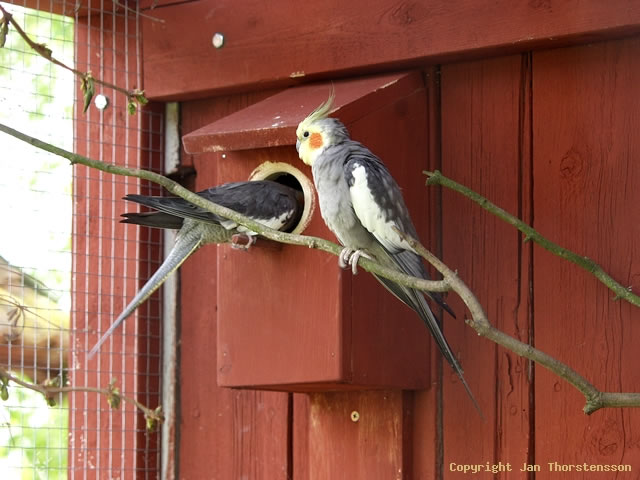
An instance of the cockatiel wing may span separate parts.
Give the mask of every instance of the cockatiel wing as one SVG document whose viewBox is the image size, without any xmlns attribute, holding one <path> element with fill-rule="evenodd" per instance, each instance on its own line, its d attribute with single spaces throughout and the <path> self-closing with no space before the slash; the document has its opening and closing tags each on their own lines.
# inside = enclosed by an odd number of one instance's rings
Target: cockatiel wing
<svg viewBox="0 0 640 480">
<path fill-rule="evenodd" d="M 201 197 L 250 217 L 269 227 L 280 230 L 286 230 L 297 223 L 302 212 L 301 208 L 300 193 L 290 187 L 269 181 L 255 181 L 229 183 L 214 187 L 198 192 Z M 236 223 L 218 216 L 179 197 L 153 197 L 131 194 L 124 199 L 153 208 L 163 213 L 182 218 L 188 218 L 207 223 L 219 224 L 228 229 L 238 227 Z"/>
<path fill-rule="evenodd" d="M 420 257 L 398 233 L 395 228 L 416 239 L 417 234 L 397 184 L 382 162 L 364 147 L 358 146 L 345 164 L 345 172 L 354 211 L 362 224 L 375 238 L 380 245 L 374 246 L 372 252 L 380 263 L 388 266 L 392 264 L 404 273 L 419 278 L 429 279 L 428 275 Z M 375 276 L 394 295 L 417 312 L 426 324 L 443 355 L 457 373 L 476 408 L 482 416 L 481 410 L 464 378 L 462 369 L 450 347 L 436 319 L 421 292 L 396 283 L 383 277 Z M 453 312 L 436 292 L 426 293 L 453 316 Z"/>
<path fill-rule="evenodd" d="M 388 253 L 390 258 L 401 271 L 414 277 L 428 279 L 428 275 L 420 257 L 412 248 L 405 239 L 400 236 L 396 229 L 413 238 L 418 239 L 416 231 L 398 185 L 382 162 L 365 147 L 354 142 L 355 146 L 345 164 L 345 174 L 349 189 L 353 209 L 361 223 L 375 238 Z M 381 279 L 384 284 L 405 303 L 413 304 L 406 298 L 407 289 Z M 438 293 L 433 292 L 427 294 L 455 318 L 454 313 Z M 409 295 L 414 300 L 419 293 L 413 292 Z"/>
<path fill-rule="evenodd" d="M 179 268 L 182 263 L 202 245 L 229 242 L 234 232 L 245 231 L 234 222 L 222 218 L 177 197 L 153 197 L 138 195 L 127 195 L 125 199 L 156 209 L 158 212 L 126 213 L 123 222 L 162 228 L 180 228 L 174 247 L 160 267 L 130 302 L 124 310 L 92 349 L 87 358 L 91 358 L 121 323 L 163 283 L 170 274 Z M 230 183 L 213 187 L 198 193 L 202 197 L 238 212 L 274 229 L 286 230 L 296 225 L 301 217 L 303 206 L 302 192 L 272 181 L 253 181 Z"/>
<path fill-rule="evenodd" d="M 345 165 L 345 174 L 349 189 L 353 208 L 362 225 L 375 237 L 377 241 L 391 253 L 397 253 L 404 250 L 412 250 L 411 246 L 394 230 L 397 229 L 416 239 L 417 234 L 403 200 L 400 188 L 381 161 L 362 146 L 362 151 L 353 151 Z"/>
</svg>

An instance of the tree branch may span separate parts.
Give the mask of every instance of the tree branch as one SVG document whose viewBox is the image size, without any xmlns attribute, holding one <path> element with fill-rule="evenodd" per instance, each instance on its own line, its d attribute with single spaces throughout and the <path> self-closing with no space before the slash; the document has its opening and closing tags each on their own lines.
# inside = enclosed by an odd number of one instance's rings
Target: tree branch
<svg viewBox="0 0 640 480">
<path fill-rule="evenodd" d="M 215 214 L 231 220 L 257 233 L 266 238 L 277 242 L 314 248 L 337 255 L 342 251 L 342 247 L 336 244 L 321 238 L 287 233 L 271 229 L 252 219 L 220 205 L 210 202 L 166 177 L 156 173 L 141 169 L 129 168 L 94 160 L 65 150 L 27 135 L 0 123 L 0 130 L 38 148 L 63 157 L 69 160 L 71 164 L 80 164 L 112 174 L 135 177 L 153 182 L 162 186 L 169 192 L 186 200 L 195 205 Z M 371 260 L 361 257 L 358 265 L 367 271 L 419 290 L 443 292 L 449 290 L 449 286 L 440 281 L 425 280 L 406 275 L 389 268 L 384 267 Z"/>
<path fill-rule="evenodd" d="M 547 239 L 530 226 L 494 204 L 481 195 L 445 176 L 438 170 L 432 172 L 426 171 L 422 172 L 428 176 L 427 185 L 440 185 L 460 193 L 509 224 L 515 227 L 525 235 L 525 241 L 531 240 L 550 252 L 575 264 L 592 274 L 602 283 L 615 293 L 615 300 L 623 299 L 636 306 L 640 307 L 640 297 L 632 293 L 630 287 L 624 287 L 609 275 L 596 263 L 585 256 L 581 256 Z"/>
<path fill-rule="evenodd" d="M 153 410 L 147 407 L 135 399 L 131 397 L 121 394 L 115 383 L 114 377 L 107 388 L 103 388 L 80 386 L 58 386 L 55 381 L 43 385 L 27 382 L 11 374 L 0 366 L 0 388 L 3 401 L 8 399 L 8 383 L 9 381 L 28 389 L 42 394 L 50 406 L 54 406 L 53 399 L 53 395 L 61 393 L 78 392 L 98 393 L 106 396 L 110 406 L 115 409 L 119 408 L 121 401 L 132 404 L 144 414 L 146 421 L 148 431 L 155 431 L 158 425 L 163 422 L 164 417 L 160 406 Z"/>
<path fill-rule="evenodd" d="M 517 354 L 538 363 L 567 381 L 582 393 L 586 397 L 585 413 L 590 414 L 604 407 L 640 407 L 640 393 L 618 393 L 600 392 L 582 376 L 568 366 L 545 353 L 506 334 L 495 328 L 489 321 L 480 303 L 463 281 L 449 268 L 414 239 L 410 239 L 398 231 L 425 260 L 434 266 L 443 276 L 443 281 L 428 281 L 409 276 L 381 266 L 372 261 L 360 256 L 359 264 L 363 269 L 394 281 L 400 284 L 423 291 L 443 291 L 453 290 L 460 296 L 471 313 L 472 317 L 468 322 L 479 334 Z M 338 255 L 343 248 L 322 238 L 285 233 L 268 228 L 234 211 L 208 201 L 161 175 L 146 170 L 123 167 L 90 159 L 51 145 L 0 124 L 0 130 L 36 147 L 66 158 L 73 164 L 80 164 L 116 175 L 132 176 L 159 184 L 172 193 L 212 213 L 229 219 L 271 240 L 284 243 L 305 246 Z"/>
<path fill-rule="evenodd" d="M 161 23 L 165 23 L 165 21 L 166 20 L 148 15 L 147 15 L 138 10 L 132 8 L 121 2 L 117 0 L 113 0 L 116 5 L 120 7 L 133 13 L 134 14 L 144 18 L 146 18 L 152 21 Z M 150 9 L 154 9 L 153 5 Z"/>
<path fill-rule="evenodd" d="M 415 239 L 409 237 L 402 232 L 396 229 L 397 233 L 407 241 L 413 249 L 442 274 L 443 280 L 449 284 L 454 292 L 459 295 L 471 313 L 472 318 L 466 321 L 480 335 L 502 346 L 518 355 L 533 361 L 559 376 L 569 383 L 584 395 L 586 403 L 583 409 L 584 413 L 589 415 L 602 408 L 609 407 L 640 407 L 640 393 L 619 393 L 601 392 L 586 379 L 570 367 L 540 350 L 528 344 L 524 343 L 494 327 L 491 323 L 478 300 L 466 284 L 445 264 Z"/>
</svg>

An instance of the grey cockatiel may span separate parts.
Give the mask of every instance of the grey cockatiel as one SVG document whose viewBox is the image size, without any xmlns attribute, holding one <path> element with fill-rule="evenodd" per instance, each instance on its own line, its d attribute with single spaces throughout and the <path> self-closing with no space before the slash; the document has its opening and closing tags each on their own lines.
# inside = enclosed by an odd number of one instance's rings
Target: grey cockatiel
<svg viewBox="0 0 640 480">
<path fill-rule="evenodd" d="M 399 187 L 381 160 L 363 145 L 350 139 L 347 129 L 339 120 L 327 117 L 332 105 L 333 95 L 301 122 L 296 130 L 297 140 L 296 148 L 302 161 L 312 167 L 312 173 L 318 196 L 322 218 L 345 248 L 338 259 L 342 268 L 350 264 L 355 274 L 358 259 L 361 255 L 373 258 L 383 265 L 413 276 L 425 279 L 429 278 L 420 257 L 394 229 L 394 227 L 411 237 L 418 237 Z M 477 409 L 480 410 L 464 378 L 461 366 L 452 352 L 422 292 L 403 286 L 381 277 L 375 276 L 385 287 L 404 303 L 417 312 L 430 331 L 444 357 L 456 372 Z M 452 311 L 437 293 L 429 293 L 431 298 L 453 315 Z"/>
<path fill-rule="evenodd" d="M 133 213 L 124 213 L 122 222 L 167 229 L 179 229 L 174 246 L 163 263 L 131 301 L 89 353 L 90 359 L 119 325 L 162 284 L 169 275 L 178 268 L 186 259 L 203 245 L 232 242 L 233 237 L 239 234 L 248 236 L 249 240 L 244 248 L 251 245 L 256 234 L 230 220 L 217 216 L 178 197 L 160 197 L 129 194 L 124 199 L 158 210 L 153 212 Z M 215 203 L 231 209 L 271 228 L 283 231 L 292 230 L 299 222 L 303 209 L 303 193 L 292 188 L 269 180 L 229 183 L 207 189 L 197 194 Z"/>
</svg>

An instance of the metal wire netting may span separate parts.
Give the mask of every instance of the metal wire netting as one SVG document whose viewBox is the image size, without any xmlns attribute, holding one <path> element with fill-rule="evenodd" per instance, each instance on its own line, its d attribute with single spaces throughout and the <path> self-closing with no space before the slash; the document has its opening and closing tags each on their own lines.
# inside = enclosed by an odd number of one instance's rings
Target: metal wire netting
<svg viewBox="0 0 640 480">
<path fill-rule="evenodd" d="M 75 387 L 106 387 L 114 377 L 122 392 L 153 408 L 160 402 L 160 297 L 151 298 L 102 349 L 98 356 L 87 362 L 86 353 L 161 261 L 161 237 L 158 233 L 118 224 L 124 205 L 120 198 L 128 193 L 156 193 L 160 190 L 143 182 L 69 165 L 67 161 L 0 134 L 0 358 L 0 367 L 22 381 L 43 384 L 57 383 Z M 53 395 L 49 406 L 44 396 L 9 381 L 7 401 L 0 401 L 0 471 L 3 479 L 46 478 L 158 478 L 160 436 L 146 432 L 144 417 L 129 403 L 114 411 L 102 394 L 75 391 Z M 60 147 L 106 162 L 161 171 L 163 117 L 157 108 L 145 109 L 133 116 L 127 114 L 127 97 L 96 84 L 96 93 L 105 95 L 108 107 L 99 110 L 93 102 L 84 114 L 78 77 L 39 56 L 10 27 L 5 47 L 0 50 L 0 122 Z M 141 88 L 140 14 L 115 2 L 57 1 L 1 2 L 34 41 L 46 44 L 60 62 L 127 89 Z"/>
</svg>

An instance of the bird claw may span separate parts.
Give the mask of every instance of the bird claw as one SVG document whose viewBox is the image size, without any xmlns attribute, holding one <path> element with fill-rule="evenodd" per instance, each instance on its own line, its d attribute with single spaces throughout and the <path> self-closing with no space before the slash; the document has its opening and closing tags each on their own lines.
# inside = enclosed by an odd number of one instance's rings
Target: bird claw
<svg viewBox="0 0 640 480">
<path fill-rule="evenodd" d="M 351 255 L 355 252 L 351 249 L 347 248 L 343 248 L 340 253 L 339 256 L 338 263 L 340 268 L 343 269 L 347 268 L 349 264 L 348 260 Z"/>
<path fill-rule="evenodd" d="M 362 250 L 355 250 L 348 248 L 344 248 L 339 255 L 339 266 L 344 269 L 351 265 L 352 273 L 353 275 L 357 275 L 357 264 L 360 257 L 371 259 L 369 255 Z"/>
<path fill-rule="evenodd" d="M 237 250 L 248 251 L 251 246 L 255 244 L 256 240 L 255 236 L 250 235 L 242 233 L 238 233 L 233 235 L 231 239 L 231 247 Z"/>
</svg>

